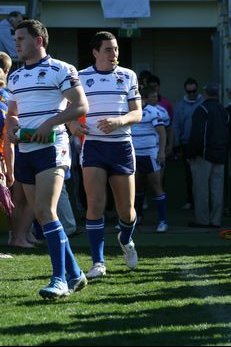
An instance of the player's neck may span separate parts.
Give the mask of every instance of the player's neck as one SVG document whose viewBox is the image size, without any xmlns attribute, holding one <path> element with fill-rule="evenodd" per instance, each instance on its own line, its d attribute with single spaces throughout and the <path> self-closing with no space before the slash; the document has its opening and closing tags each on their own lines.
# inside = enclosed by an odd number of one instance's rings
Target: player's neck
<svg viewBox="0 0 231 347">
<path fill-rule="evenodd" d="M 32 57 L 31 57 L 25 61 L 26 65 L 32 65 L 36 64 L 41 60 L 47 56 L 47 53 L 45 52 L 40 52 L 38 53 Z"/>
</svg>

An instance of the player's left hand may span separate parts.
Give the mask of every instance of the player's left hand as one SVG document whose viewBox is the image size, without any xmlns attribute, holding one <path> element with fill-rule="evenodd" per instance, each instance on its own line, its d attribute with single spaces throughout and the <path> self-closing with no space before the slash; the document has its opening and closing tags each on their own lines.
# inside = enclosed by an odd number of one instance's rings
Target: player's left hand
<svg viewBox="0 0 231 347">
<path fill-rule="evenodd" d="M 97 128 L 102 131 L 102 132 L 106 134 L 110 133 L 115 130 L 122 126 L 121 119 L 119 118 L 106 118 L 108 119 L 103 119 L 98 121 L 97 124 Z"/>
</svg>

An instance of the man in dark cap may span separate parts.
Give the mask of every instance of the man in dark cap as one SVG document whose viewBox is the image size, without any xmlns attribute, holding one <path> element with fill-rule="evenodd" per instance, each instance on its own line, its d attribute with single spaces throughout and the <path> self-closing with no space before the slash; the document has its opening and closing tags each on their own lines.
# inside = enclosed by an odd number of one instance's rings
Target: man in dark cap
<svg viewBox="0 0 231 347">
<path fill-rule="evenodd" d="M 224 165 L 226 160 L 229 140 L 229 115 L 225 109 L 219 101 L 219 85 L 215 82 L 208 82 L 203 88 L 205 101 L 195 109 L 192 119 L 192 125 L 189 143 L 189 153 L 193 182 L 193 192 L 195 207 L 195 222 L 189 223 L 190 227 L 220 227 L 222 222 L 223 206 L 224 170 Z"/>
</svg>

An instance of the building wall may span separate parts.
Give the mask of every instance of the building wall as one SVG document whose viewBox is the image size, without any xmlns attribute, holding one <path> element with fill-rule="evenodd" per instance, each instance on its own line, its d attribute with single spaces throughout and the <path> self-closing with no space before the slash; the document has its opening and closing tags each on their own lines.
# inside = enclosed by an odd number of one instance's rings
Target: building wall
<svg viewBox="0 0 231 347">
<path fill-rule="evenodd" d="M 149 17 L 138 19 L 138 25 L 142 28 L 176 28 L 180 27 L 184 28 L 191 27 L 217 27 L 217 0 L 184 0 L 179 1 L 171 0 L 155 0 L 150 2 L 151 6 L 151 16 Z M 116 18 L 105 19 L 102 10 L 100 0 L 96 1 L 80 0 L 73 1 L 43 0 L 40 3 L 40 19 L 49 26 L 54 27 L 106 27 L 119 27 L 121 20 Z"/>
<path fill-rule="evenodd" d="M 230 52 L 223 43 L 223 23 L 226 17 L 225 8 L 229 0 L 150 0 L 151 8 L 151 16 L 147 18 L 137 18 L 137 24 L 141 31 L 141 38 L 128 38 L 126 47 L 126 39 L 119 38 L 120 45 L 122 43 L 123 61 L 129 62 L 131 67 L 138 73 L 144 68 L 149 68 L 154 73 L 160 74 L 163 91 L 174 101 L 182 94 L 182 84 L 185 78 L 190 75 L 196 77 L 201 85 L 208 79 L 215 78 L 220 81 L 222 92 L 222 97 L 226 97 L 224 91 L 226 86 L 231 85 L 230 66 L 231 56 Z M 41 20 L 48 27 L 50 35 L 50 52 L 58 58 L 69 61 L 78 67 L 80 62 L 88 62 L 86 51 L 87 45 L 82 43 L 85 39 L 84 29 L 91 29 L 96 31 L 100 29 L 116 30 L 121 27 L 122 20 L 118 18 L 108 19 L 104 18 L 100 0 L 5 0 L 4 4 L 26 5 L 29 10 L 32 3 L 36 9 L 35 17 Z M 215 45 L 212 39 L 218 29 L 218 33 Z M 124 59 L 126 53 L 128 59 Z"/>
<path fill-rule="evenodd" d="M 140 40 L 133 44 L 133 68 L 139 73 L 139 67 L 148 61 L 151 71 L 160 76 L 163 94 L 167 94 L 174 103 L 183 94 L 183 84 L 186 78 L 190 76 L 196 78 L 201 86 L 209 79 L 213 79 L 212 39 L 211 41 L 212 30 L 210 29 L 160 29 L 147 29 Z"/>
<path fill-rule="evenodd" d="M 213 53 L 211 36 L 214 30 L 208 29 L 142 29 L 140 38 L 124 39 L 120 48 L 120 54 L 131 56 L 131 60 L 127 66 L 133 68 L 138 75 L 144 69 L 149 69 L 152 73 L 156 74 L 160 77 L 162 86 L 162 92 L 174 102 L 182 96 L 184 80 L 189 76 L 196 78 L 201 86 L 208 80 L 213 78 Z M 88 42 L 93 33 L 100 29 L 93 27 L 88 36 L 83 29 L 66 28 L 62 29 L 54 28 L 49 28 L 50 39 L 49 52 L 58 59 L 65 60 L 73 64 L 78 68 L 82 68 L 91 63 Z M 120 57 L 120 62 L 124 64 L 124 59 Z M 118 38 L 119 45 L 122 39 Z M 86 41 L 83 46 L 83 41 Z"/>
</svg>

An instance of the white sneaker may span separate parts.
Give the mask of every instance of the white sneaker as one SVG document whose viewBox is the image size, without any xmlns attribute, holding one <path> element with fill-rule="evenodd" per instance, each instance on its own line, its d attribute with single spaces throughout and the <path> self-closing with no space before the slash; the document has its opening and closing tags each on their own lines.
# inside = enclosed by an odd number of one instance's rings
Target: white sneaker
<svg viewBox="0 0 231 347">
<path fill-rule="evenodd" d="M 3 258 L 12 258 L 14 257 L 9 254 L 1 253 L 0 252 L 0 256 L 1 260 Z"/>
<path fill-rule="evenodd" d="M 46 286 L 44 288 L 40 289 L 39 294 L 45 299 L 54 299 L 60 297 L 68 296 L 69 294 L 69 292 L 67 282 L 63 282 L 60 278 L 56 277 L 52 277 L 50 283 Z"/>
<path fill-rule="evenodd" d="M 121 248 L 124 254 L 124 258 L 127 266 L 132 269 L 136 268 L 138 260 L 137 252 L 136 251 L 134 242 L 131 240 L 127 245 L 123 245 L 120 241 L 120 234 L 122 233 L 118 233 L 118 240 Z"/>
<path fill-rule="evenodd" d="M 156 232 L 161 232 L 159 233 L 166 232 L 168 229 L 168 225 L 163 221 L 161 221 L 158 225 L 156 229 Z"/>
<path fill-rule="evenodd" d="M 71 293 L 82 290 L 88 284 L 87 279 L 82 270 L 79 278 L 75 278 L 69 279 L 67 281 L 69 292 Z"/>
<path fill-rule="evenodd" d="M 90 279 L 102 277 L 106 275 L 106 268 L 103 264 L 98 262 L 99 263 L 95 263 L 91 268 L 86 275 L 87 279 Z"/>
</svg>

